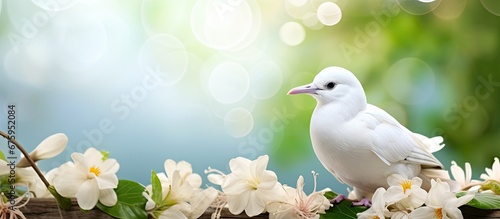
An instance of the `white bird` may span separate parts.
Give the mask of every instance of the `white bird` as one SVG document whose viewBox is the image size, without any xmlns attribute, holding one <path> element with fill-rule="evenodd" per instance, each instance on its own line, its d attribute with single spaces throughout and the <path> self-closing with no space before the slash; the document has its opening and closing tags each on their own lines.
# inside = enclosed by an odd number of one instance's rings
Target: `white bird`
<svg viewBox="0 0 500 219">
<path fill-rule="evenodd" d="M 431 154 L 444 146 L 442 137 L 428 138 L 422 135 L 411 132 L 385 111 L 373 105 L 367 103 L 363 87 L 356 77 L 349 70 L 339 67 L 327 67 L 317 75 L 312 83 L 291 89 L 287 94 L 308 94 L 315 98 L 317 103 L 310 122 L 310 134 L 314 152 L 323 166 L 341 182 L 353 187 L 357 199 L 366 198 L 370 199 L 376 189 L 380 187 L 388 188 L 387 177 L 393 174 L 399 174 L 410 179 L 416 176 L 422 178 L 424 189 L 430 188 L 430 178 L 436 178 L 449 179 L 448 173 L 444 169 L 443 165 Z"/>
</svg>

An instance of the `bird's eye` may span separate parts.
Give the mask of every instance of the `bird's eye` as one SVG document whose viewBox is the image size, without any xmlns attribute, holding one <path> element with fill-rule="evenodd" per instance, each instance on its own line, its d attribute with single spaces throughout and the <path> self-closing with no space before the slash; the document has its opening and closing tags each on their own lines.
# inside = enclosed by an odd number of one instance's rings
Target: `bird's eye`
<svg viewBox="0 0 500 219">
<path fill-rule="evenodd" d="M 326 88 L 330 90 L 334 88 L 336 85 L 334 82 L 330 82 L 326 84 Z"/>
</svg>

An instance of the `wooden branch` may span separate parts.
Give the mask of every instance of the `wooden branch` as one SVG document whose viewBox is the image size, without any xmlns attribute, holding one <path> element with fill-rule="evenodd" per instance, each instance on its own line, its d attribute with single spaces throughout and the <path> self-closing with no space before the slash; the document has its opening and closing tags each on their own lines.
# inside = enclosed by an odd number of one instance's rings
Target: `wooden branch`
<svg viewBox="0 0 500 219">
<path fill-rule="evenodd" d="M 99 210 L 97 208 L 88 212 L 83 212 L 78 206 L 76 199 L 72 199 L 71 209 L 67 211 L 59 209 L 56 200 L 53 198 L 31 198 L 26 206 L 21 208 L 20 209 L 25 216 L 30 219 L 43 219 L 62 218 L 97 219 L 114 219 L 114 218 Z M 233 215 L 225 208 L 221 213 L 221 218 L 250 218 L 243 213 L 239 215 Z M 210 208 L 199 218 L 204 219 L 210 219 L 212 214 L 216 209 Z M 257 216 L 251 218 L 258 219 L 268 219 L 268 213 Z"/>
<path fill-rule="evenodd" d="M 92 219 L 114 219 L 114 218 L 97 209 L 87 212 L 83 212 L 78 206 L 76 199 L 72 199 L 72 204 L 71 209 L 67 211 L 63 210 L 59 210 L 56 200 L 53 198 L 31 198 L 27 205 L 20 209 L 26 217 L 30 219 L 67 218 Z M 468 206 L 462 206 L 460 208 L 465 219 L 500 219 L 500 211 L 490 210 L 482 210 Z M 224 209 L 221 214 L 221 218 L 231 219 L 240 218 L 250 218 L 243 213 L 239 215 L 233 215 L 226 209 Z M 210 208 L 199 218 L 204 219 L 210 219 L 215 210 L 216 209 Z M 262 214 L 251 218 L 258 219 L 265 219 L 269 218 L 269 214 Z"/>
</svg>

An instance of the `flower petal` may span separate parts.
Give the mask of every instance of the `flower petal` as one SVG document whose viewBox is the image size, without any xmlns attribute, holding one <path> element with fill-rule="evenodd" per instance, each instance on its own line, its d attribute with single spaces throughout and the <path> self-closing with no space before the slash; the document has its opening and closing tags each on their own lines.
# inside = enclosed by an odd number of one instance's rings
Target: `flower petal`
<svg viewBox="0 0 500 219">
<path fill-rule="evenodd" d="M 260 179 L 260 183 L 257 186 L 258 189 L 264 189 L 268 190 L 273 188 L 275 186 L 277 182 L 277 178 L 276 174 L 272 171 L 267 170 L 263 172 L 265 173 L 259 174 L 261 176 L 257 179 Z"/>
<path fill-rule="evenodd" d="M 258 158 L 250 163 L 249 168 L 250 166 L 251 176 L 252 178 L 257 179 L 261 177 L 260 175 L 266 171 L 267 166 L 269 159 L 270 158 L 266 155 L 265 155 L 258 157 Z"/>
<path fill-rule="evenodd" d="M 208 188 L 199 193 L 196 193 L 195 197 L 193 198 L 191 203 L 190 203 L 192 208 L 192 212 L 189 218 L 199 218 L 213 202 L 214 202 L 218 195 L 218 191 L 212 187 L 208 187 Z"/>
<path fill-rule="evenodd" d="M 89 210 L 95 207 L 99 198 L 99 189 L 95 180 L 86 180 L 85 182 L 80 185 L 76 194 L 77 201 L 79 206 L 83 209 L 85 210 Z"/>
<path fill-rule="evenodd" d="M 464 184 L 467 185 L 471 182 L 472 175 L 472 171 L 470 163 L 466 162 L 465 165 L 465 180 Z"/>
<path fill-rule="evenodd" d="M 99 202 L 106 206 L 110 207 L 116 205 L 117 201 L 117 196 L 114 190 L 115 189 L 103 189 L 105 190 L 100 190 L 99 198 Z"/>
<path fill-rule="evenodd" d="M 46 138 L 30 153 L 30 157 L 36 162 L 39 160 L 49 159 L 61 153 L 65 148 L 68 142 L 68 139 L 66 135 L 62 133 L 57 133 Z M 26 158 L 23 156 L 16 166 L 19 167 L 26 167 L 30 165 Z"/>
<path fill-rule="evenodd" d="M 219 174 L 210 174 L 208 175 L 207 176 L 208 180 L 212 183 L 218 185 L 222 185 L 224 183 L 225 177 Z"/>
<path fill-rule="evenodd" d="M 260 214 L 264 211 L 265 205 L 261 200 L 258 191 L 250 191 L 249 194 L 250 194 L 248 202 L 248 204 L 245 209 L 245 213 L 250 217 L 252 217 Z"/>
<path fill-rule="evenodd" d="M 419 187 L 413 187 L 412 190 L 411 198 L 411 202 L 412 208 L 417 208 L 423 205 L 426 200 L 427 196 L 428 196 L 427 192 L 423 189 Z"/>
<path fill-rule="evenodd" d="M 76 153 L 72 153 L 71 156 L 74 162 L 74 166 L 80 171 L 86 174 L 87 174 L 91 165 L 88 163 L 86 158 L 84 154 L 79 153 L 75 152 Z"/>
<path fill-rule="evenodd" d="M 384 209 L 385 208 L 385 204 L 384 195 L 386 192 L 386 191 L 383 187 L 379 187 L 375 192 L 372 197 L 372 207 L 375 211 L 379 211 Z"/>
<path fill-rule="evenodd" d="M 116 159 L 106 159 L 105 161 L 99 164 L 99 166 L 101 170 L 101 172 L 106 172 L 114 174 L 119 170 L 119 164 Z M 93 164 L 96 165 L 98 164 Z"/>
<path fill-rule="evenodd" d="M 198 188 L 200 187 L 202 183 L 202 179 L 200 175 L 198 174 L 189 174 L 186 179 L 187 182 L 194 188 Z"/>
<path fill-rule="evenodd" d="M 86 160 L 89 164 L 93 164 L 93 165 L 97 164 L 101 164 L 103 162 L 102 159 L 103 156 L 101 152 L 95 148 L 88 148 L 83 155 L 84 155 Z"/>
<path fill-rule="evenodd" d="M 459 167 L 455 161 L 452 161 L 452 166 L 450 168 L 452 175 L 455 181 L 457 181 L 463 188 L 465 184 L 464 178 L 465 180 L 465 174 L 462 168 Z"/>
<path fill-rule="evenodd" d="M 233 196 L 228 196 L 228 208 L 231 213 L 235 215 L 237 215 L 244 211 L 248 204 L 250 195 L 250 191 L 247 191 L 240 194 L 241 195 Z"/>
<path fill-rule="evenodd" d="M 242 157 L 239 157 L 231 159 L 229 163 L 230 167 L 232 173 L 237 175 L 241 177 L 250 178 L 250 175 L 248 171 L 250 166 L 251 162 L 250 160 Z"/>
<path fill-rule="evenodd" d="M 105 189 L 110 189 L 117 188 L 118 183 L 118 179 L 116 174 L 112 173 L 102 173 L 97 177 L 95 177 L 95 179 L 100 190 Z"/>
<path fill-rule="evenodd" d="M 445 213 L 446 215 L 443 214 L 443 218 L 458 219 L 463 219 L 463 216 L 461 211 L 457 208 L 453 208 L 453 209 L 446 210 Z"/>
<path fill-rule="evenodd" d="M 164 164 L 164 168 L 168 177 L 171 178 L 173 175 L 174 170 L 177 169 L 177 164 L 174 160 L 168 159 L 166 160 L 165 160 Z"/>
<path fill-rule="evenodd" d="M 152 209 L 156 206 L 156 204 L 152 199 L 150 194 L 152 193 L 144 192 L 142 194 L 147 200 L 145 207 L 145 210 L 148 211 Z"/>
<path fill-rule="evenodd" d="M 388 204 L 392 204 L 397 202 L 407 197 L 408 196 L 404 194 L 403 191 L 402 187 L 400 185 L 396 185 L 394 186 L 390 186 L 387 190 L 384 195 L 384 199 Z"/>
<path fill-rule="evenodd" d="M 393 174 L 391 175 L 387 178 L 387 183 L 388 181 L 389 186 L 400 186 L 400 184 L 403 180 L 407 180 L 408 179 L 398 174 Z"/>
<path fill-rule="evenodd" d="M 173 206 L 162 212 L 158 219 L 174 219 L 172 218 L 179 219 L 189 219 L 177 208 L 174 207 L 176 206 Z"/>
<path fill-rule="evenodd" d="M 412 182 L 412 186 L 421 187 L 423 181 L 419 177 L 415 177 L 410 181 Z"/>
<path fill-rule="evenodd" d="M 410 218 L 415 219 L 424 219 L 435 218 L 435 209 L 434 209 L 430 207 L 421 207 L 416 209 L 410 213 Z"/>
<path fill-rule="evenodd" d="M 87 179 L 86 175 L 79 171 L 75 171 L 74 166 L 75 165 L 70 165 L 66 166 L 61 166 L 60 175 L 65 177 L 57 177 L 55 178 L 53 183 L 58 193 L 65 197 L 75 197 L 77 193 L 79 186 L 84 183 Z"/>
<path fill-rule="evenodd" d="M 191 164 L 185 161 L 181 161 L 177 163 L 177 165 L 176 170 L 177 168 L 180 172 L 181 177 L 184 178 L 189 175 L 192 174 L 192 168 Z"/>
<path fill-rule="evenodd" d="M 238 195 L 245 192 L 249 191 L 251 189 L 250 186 L 245 180 L 238 177 L 231 173 L 232 174 L 227 175 L 225 180 L 221 187 L 223 192 L 228 195 Z"/>
</svg>

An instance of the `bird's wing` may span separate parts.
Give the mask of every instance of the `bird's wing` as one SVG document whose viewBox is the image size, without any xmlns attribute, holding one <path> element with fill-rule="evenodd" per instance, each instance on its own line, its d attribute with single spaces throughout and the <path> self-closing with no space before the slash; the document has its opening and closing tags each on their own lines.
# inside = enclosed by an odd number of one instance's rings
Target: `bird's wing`
<svg viewBox="0 0 500 219">
<path fill-rule="evenodd" d="M 405 128 L 390 115 L 383 110 L 375 106 L 368 104 L 367 109 L 358 116 L 365 123 L 367 127 L 372 133 L 370 134 L 373 145 L 371 150 L 383 161 L 387 164 L 398 162 L 405 162 L 419 164 L 423 166 L 443 168 L 442 164 L 433 156 L 431 152 L 417 142 L 415 140 L 413 134 Z"/>
</svg>

